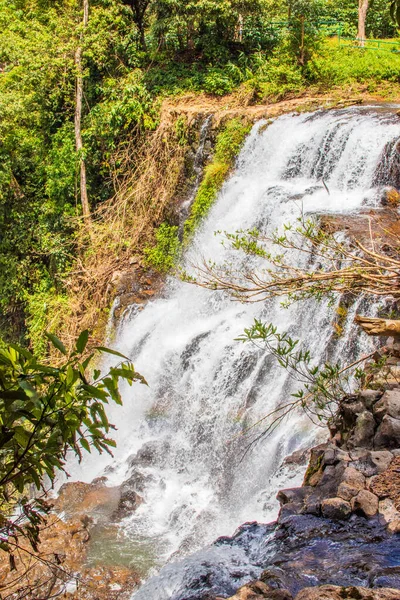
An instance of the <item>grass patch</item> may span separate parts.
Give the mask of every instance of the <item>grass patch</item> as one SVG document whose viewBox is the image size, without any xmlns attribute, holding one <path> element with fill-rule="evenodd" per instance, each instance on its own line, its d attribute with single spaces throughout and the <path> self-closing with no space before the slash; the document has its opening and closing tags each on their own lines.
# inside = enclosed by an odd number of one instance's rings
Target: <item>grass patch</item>
<svg viewBox="0 0 400 600">
<path fill-rule="evenodd" d="M 179 228 L 176 226 L 172 226 L 167 223 L 162 223 L 155 234 L 156 240 L 156 245 L 151 248 L 145 248 L 144 253 L 147 264 L 160 272 L 165 273 L 171 270 L 175 264 L 180 254 L 181 247 L 181 243 L 178 236 L 178 232 Z"/>
<path fill-rule="evenodd" d="M 400 54 L 382 50 L 362 49 L 346 47 L 333 47 L 327 43 L 319 54 L 314 56 L 307 68 L 307 77 L 310 82 L 316 84 L 322 89 L 329 89 L 335 86 L 353 83 L 365 83 L 371 87 L 371 91 L 375 90 L 376 85 L 384 81 L 396 83 L 400 81 Z"/>
<path fill-rule="evenodd" d="M 241 148 L 246 137 L 252 126 L 238 119 L 231 119 L 224 127 L 217 137 L 215 153 L 213 160 L 205 169 L 204 177 L 192 206 L 191 213 L 185 224 L 184 231 L 184 242 L 188 243 L 194 232 L 208 212 L 210 208 L 216 199 L 221 188 Z"/>
</svg>

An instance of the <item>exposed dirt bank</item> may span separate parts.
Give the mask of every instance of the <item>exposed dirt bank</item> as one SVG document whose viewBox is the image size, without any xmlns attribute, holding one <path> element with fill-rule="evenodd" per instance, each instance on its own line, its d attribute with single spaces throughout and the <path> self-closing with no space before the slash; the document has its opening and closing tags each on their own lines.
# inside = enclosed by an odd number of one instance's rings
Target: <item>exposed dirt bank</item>
<svg viewBox="0 0 400 600">
<path fill-rule="evenodd" d="M 374 93 L 370 93 L 366 85 L 355 85 L 344 88 L 338 88 L 326 93 L 307 91 L 292 98 L 288 98 L 284 100 L 265 104 L 257 104 L 253 103 L 251 96 L 244 97 L 238 92 L 229 96 L 218 98 L 203 94 L 199 95 L 191 94 L 175 98 L 167 98 L 162 105 L 162 121 L 169 118 L 169 115 L 174 116 L 185 114 L 190 118 L 196 118 L 203 116 L 214 115 L 214 124 L 219 124 L 223 120 L 239 117 L 246 117 L 253 121 L 265 118 L 275 118 L 289 112 L 303 112 L 321 109 L 342 108 L 354 105 L 367 105 L 380 103 L 399 102 L 400 94 L 400 85 L 394 84 L 389 86 L 382 84 Z"/>
</svg>

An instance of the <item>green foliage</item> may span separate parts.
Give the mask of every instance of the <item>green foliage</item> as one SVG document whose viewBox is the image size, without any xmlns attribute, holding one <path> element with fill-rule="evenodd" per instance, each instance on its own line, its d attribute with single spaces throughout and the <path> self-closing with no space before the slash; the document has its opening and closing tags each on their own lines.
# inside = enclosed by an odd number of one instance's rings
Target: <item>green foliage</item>
<svg viewBox="0 0 400 600">
<path fill-rule="evenodd" d="M 213 160 L 205 169 L 204 177 L 192 206 L 190 215 L 185 224 L 184 233 L 186 243 L 190 239 L 196 228 L 207 214 L 210 208 L 214 202 L 226 178 L 229 171 L 243 144 L 244 140 L 250 129 L 249 125 L 237 119 L 233 119 L 227 123 L 217 137 L 215 152 Z"/>
<path fill-rule="evenodd" d="M 214 69 L 208 73 L 204 81 L 204 90 L 208 93 L 218 96 L 222 96 L 228 94 L 232 92 L 235 85 L 233 81 L 229 77 L 229 75 L 225 74 L 219 70 Z"/>
<path fill-rule="evenodd" d="M 286 42 L 289 53 L 294 56 L 301 67 L 305 67 L 313 54 L 318 49 L 321 36 L 320 29 L 318 23 L 322 9 L 322 0 L 291 0 L 290 4 L 291 10 L 290 14 L 288 34 Z"/>
<path fill-rule="evenodd" d="M 18 501 L 28 520 L 28 527 L 22 528 L 10 521 L 0 527 L 0 534 L 3 540 L 2 549 L 11 553 L 13 548 L 10 539 L 17 532 L 28 537 L 35 548 L 38 532 L 32 537 L 32 526 L 40 525 L 40 518 L 25 494 L 28 487 L 33 484 L 37 489 L 45 491 L 49 483 L 53 484 L 58 472 L 65 469 L 67 451 L 72 451 L 81 459 L 83 450 L 89 452 L 93 449 L 110 453 L 115 444 L 109 434 L 113 427 L 109 422 L 105 410 L 105 405 L 111 401 L 122 405 L 118 385 L 121 378 L 130 385 L 135 382 L 146 383 L 126 357 L 106 348 L 98 347 L 98 352 L 114 354 L 123 361 L 109 369 L 105 376 L 96 370 L 91 374 L 89 367 L 94 354 L 87 356 L 86 351 L 89 335 L 87 330 L 80 334 L 72 353 L 68 354 L 62 342 L 52 334 L 47 334 L 48 339 L 62 357 L 58 368 L 40 363 L 34 354 L 19 346 L 0 343 L 0 495 L 3 508 Z"/>
<path fill-rule="evenodd" d="M 324 89 L 328 89 L 336 85 L 341 85 L 356 82 L 369 84 L 373 90 L 373 86 L 383 81 L 387 81 L 395 83 L 399 82 L 400 74 L 400 55 L 383 51 L 360 50 L 356 48 L 332 48 L 325 46 L 323 50 L 311 60 L 307 66 L 307 74 L 308 80 Z"/>
<path fill-rule="evenodd" d="M 156 233 L 156 245 L 151 248 L 146 248 L 144 252 L 147 264 L 160 272 L 165 273 L 171 270 L 175 264 L 180 254 L 181 244 L 178 235 L 179 228 L 176 226 L 172 226 L 166 223 L 161 224 Z"/>
<path fill-rule="evenodd" d="M 178 2 L 174 0 L 155 0 L 153 4 L 155 16 L 150 38 L 152 47 L 159 52 L 160 48 L 169 52 L 188 52 L 200 54 L 208 61 L 226 61 L 234 49 L 247 49 L 258 48 L 263 44 L 262 27 L 255 28 L 255 19 L 260 25 L 264 14 L 263 2 L 259 0 L 192 0 L 188 2 Z M 242 24 L 241 33 L 239 22 L 241 16 Z"/>
<path fill-rule="evenodd" d="M 96 0 L 90 3 L 90 16 L 87 29 L 82 39 L 82 4 L 76 0 L 0 0 L 0 329 L 10 339 L 20 338 L 40 353 L 43 345 L 40 329 L 51 327 L 57 304 L 65 310 L 68 293 L 65 287 L 66 275 L 76 271 L 76 255 L 80 246 L 80 216 L 78 158 L 75 151 L 74 122 L 76 75 L 74 60 L 77 47 L 82 44 L 84 95 L 82 129 L 90 205 L 94 213 L 120 189 L 127 170 L 128 160 L 158 125 L 162 97 L 191 92 L 204 92 L 218 97 L 232 93 L 259 101 L 274 101 L 302 92 L 310 85 L 325 89 L 354 82 L 368 83 L 370 90 L 380 81 L 399 82 L 399 57 L 393 54 L 337 48 L 329 41 L 321 42 L 314 22 L 318 17 L 342 20 L 344 33 L 354 34 L 357 22 L 357 2 L 350 0 L 291 0 L 290 29 L 271 26 L 271 19 L 287 20 L 289 4 L 286 0 L 192 0 L 188 2 L 173 0 Z M 186 240 L 212 204 L 231 166 L 230 160 L 216 158 L 207 170 L 186 229 Z M 368 11 L 367 30 L 370 36 L 397 35 L 388 0 L 375 0 Z M 178 120 L 176 134 L 177 143 L 183 147 L 187 140 L 186 124 Z M 301 19 L 304 15 L 304 45 L 302 41 Z"/>
<path fill-rule="evenodd" d="M 390 13 L 390 0 L 373 0 L 370 4 L 367 15 L 366 26 L 367 36 L 377 38 L 388 38 L 397 36 L 397 32 L 396 27 L 391 18 Z M 342 24 L 342 34 L 347 37 L 356 38 L 357 34 L 358 14 L 358 2 L 351 0 L 325 0 L 322 10 L 324 18 L 334 19 L 338 21 Z"/>
<path fill-rule="evenodd" d="M 32 294 L 27 294 L 26 301 L 26 325 L 29 331 L 30 345 L 38 359 L 44 360 L 47 354 L 48 346 L 48 342 L 42 333 L 47 330 L 52 332 L 57 331 L 64 319 L 68 318 L 69 314 L 68 297 L 64 294 L 57 293 L 57 290 L 49 285 L 46 281 L 42 280 L 37 288 L 34 289 Z"/>
<path fill-rule="evenodd" d="M 293 400 L 280 407 L 262 419 L 258 424 L 270 419 L 269 425 L 257 436 L 256 441 L 268 434 L 292 411 L 301 408 L 310 418 L 318 423 L 327 423 L 336 415 L 339 403 L 343 397 L 351 392 L 354 386 L 352 378 L 356 381 L 361 380 L 364 373 L 356 367 L 361 361 L 348 367 L 343 367 L 340 363 L 332 364 L 326 362 L 318 365 L 314 363 L 309 350 L 300 348 L 299 340 L 295 340 L 286 333 L 279 333 L 276 326 L 255 320 L 253 326 L 249 328 L 237 340 L 246 343 L 252 343 L 258 348 L 265 350 L 276 359 L 279 365 L 287 371 L 291 378 L 299 382 L 302 387 L 296 392 L 292 394 Z"/>
</svg>

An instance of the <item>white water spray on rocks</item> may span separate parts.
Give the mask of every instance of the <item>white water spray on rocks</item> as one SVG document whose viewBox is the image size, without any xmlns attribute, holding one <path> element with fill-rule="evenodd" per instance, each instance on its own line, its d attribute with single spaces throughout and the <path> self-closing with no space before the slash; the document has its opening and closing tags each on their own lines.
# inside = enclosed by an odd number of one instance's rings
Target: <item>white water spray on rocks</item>
<svg viewBox="0 0 400 600">
<path fill-rule="evenodd" d="M 118 428 L 116 436 L 118 446 L 114 462 L 106 470 L 112 484 L 131 478 L 132 487 L 144 498 L 144 503 L 123 522 L 124 535 L 151 550 L 156 567 L 174 556 L 187 554 L 220 536 L 230 534 L 244 521 L 269 522 L 278 514 L 274 497 L 280 488 L 301 484 L 302 470 L 282 465 L 285 458 L 297 449 L 313 445 L 319 430 L 303 415 L 294 412 L 272 434 L 257 445 L 241 460 L 247 441 L 237 437 L 243 429 L 288 400 L 298 387 L 266 352 L 234 340 L 256 318 L 276 324 L 279 329 L 304 342 L 317 362 L 357 358 L 370 349 L 369 343 L 351 325 L 356 307 L 350 310 L 342 337 L 335 340 L 331 324 L 336 310 L 325 302 L 306 301 L 283 310 L 278 299 L 259 304 L 239 304 L 221 293 L 214 293 L 170 278 L 163 297 L 150 302 L 143 311 L 121 325 L 116 342 L 117 349 L 131 357 L 136 367 L 148 380 L 149 387 L 135 386 L 124 390 L 124 407 L 113 411 L 112 417 Z M 189 259 L 197 261 L 203 256 L 219 262 L 230 257 L 230 251 L 222 246 L 215 230 L 232 231 L 254 227 L 269 232 L 297 218 L 300 213 L 352 213 L 364 206 L 376 206 L 379 200 L 378 189 L 371 187 L 384 147 L 400 135 L 398 119 L 391 110 L 376 107 L 282 116 L 267 126 L 261 122 L 254 127 L 237 161 L 237 165 L 189 250 Z M 105 464 L 96 460 L 96 466 L 86 465 L 86 478 L 90 480 L 103 472 Z M 237 253 L 231 256 L 237 261 L 250 261 Z M 254 269 L 260 259 L 254 259 Z"/>
</svg>

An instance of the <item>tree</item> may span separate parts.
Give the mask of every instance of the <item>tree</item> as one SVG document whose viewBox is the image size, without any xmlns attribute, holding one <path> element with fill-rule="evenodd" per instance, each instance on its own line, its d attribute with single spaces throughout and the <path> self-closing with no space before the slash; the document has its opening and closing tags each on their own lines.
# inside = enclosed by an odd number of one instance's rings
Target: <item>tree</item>
<svg viewBox="0 0 400 600">
<path fill-rule="evenodd" d="M 321 4 L 319 0 L 291 0 L 289 4 L 289 44 L 291 53 L 296 56 L 297 62 L 301 67 L 305 67 L 317 47 L 319 39 L 318 30 L 318 21 L 321 9 Z"/>
<path fill-rule="evenodd" d="M 141 48 L 146 52 L 145 25 L 145 16 L 150 4 L 150 0 L 123 0 L 123 3 L 127 5 L 132 9 L 133 17 L 134 21 L 138 28 Z"/>
<path fill-rule="evenodd" d="M 391 2 L 390 10 L 390 14 L 393 22 L 397 24 L 398 27 L 400 27 L 400 0 L 395 0 Z"/>
<path fill-rule="evenodd" d="M 202 52 L 208 57 L 221 57 L 230 45 L 240 42 L 240 36 L 237 35 L 241 22 L 246 29 L 246 17 L 252 18 L 263 13 L 263 5 L 261 0 L 191 0 L 187 2 L 179 2 L 175 0 L 154 0 L 152 5 L 155 15 L 153 30 L 157 39 L 159 49 L 165 47 L 168 41 L 175 49 L 182 51 L 188 50 Z"/>
<path fill-rule="evenodd" d="M 358 30 L 357 37 L 359 41 L 360 46 L 364 46 L 366 37 L 366 22 L 367 14 L 369 6 L 369 0 L 359 0 L 358 15 Z"/>
<path fill-rule="evenodd" d="M 76 90 L 75 113 L 75 128 L 76 150 L 79 156 L 80 168 L 80 193 L 82 209 L 84 218 L 88 221 L 90 220 L 90 209 L 88 197 L 87 186 L 86 161 L 85 160 L 81 129 L 82 113 L 83 89 L 83 76 L 82 53 L 82 45 L 89 20 L 89 0 L 83 0 L 83 13 L 82 32 L 80 38 L 80 44 L 77 48 L 75 54 L 76 78 Z"/>
<path fill-rule="evenodd" d="M 110 452 L 115 443 L 108 435 L 114 427 L 109 423 L 104 406 L 111 401 L 122 405 L 121 396 L 118 387 L 120 379 L 124 380 L 130 385 L 135 382 L 146 383 L 143 377 L 137 373 L 128 359 L 119 353 L 100 346 L 96 351 L 113 355 L 121 361 L 102 375 L 97 369 L 90 373 L 89 368 L 95 353 L 87 355 L 88 332 L 84 331 L 80 335 L 72 352 L 68 353 L 61 341 L 53 335 L 48 334 L 49 340 L 62 357 L 59 366 L 50 366 L 40 363 L 34 355 L 26 349 L 13 344 L 5 346 L 2 342 L 0 348 L 0 502 L 2 517 L 0 524 L 0 549 L 9 554 L 11 569 L 15 568 L 14 552 L 21 547 L 17 538 L 21 536 L 29 540 L 33 550 L 37 550 L 41 528 L 46 520 L 46 508 L 41 499 L 37 499 L 29 493 L 30 486 L 36 486 L 37 493 L 46 494 L 60 471 L 65 471 L 67 452 L 73 451 L 81 461 L 83 451 Z M 19 516 L 13 517 L 17 505 L 26 521 L 21 525 Z"/>
</svg>

